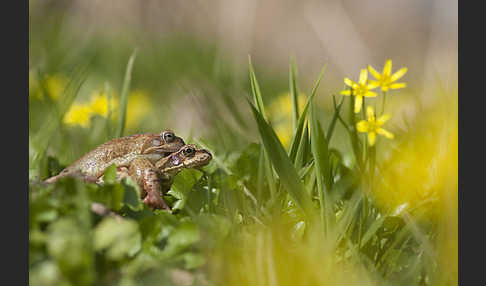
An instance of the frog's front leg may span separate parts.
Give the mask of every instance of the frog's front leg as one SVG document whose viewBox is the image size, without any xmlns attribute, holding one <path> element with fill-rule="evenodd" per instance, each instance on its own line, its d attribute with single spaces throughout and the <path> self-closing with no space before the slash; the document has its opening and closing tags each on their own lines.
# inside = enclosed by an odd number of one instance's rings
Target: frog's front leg
<svg viewBox="0 0 486 286">
<path fill-rule="evenodd" d="M 138 185 L 142 188 L 143 192 L 142 194 L 143 202 L 153 208 L 171 210 L 163 199 L 161 193 L 161 187 L 158 175 L 158 171 L 154 165 L 146 158 L 135 158 L 130 164 L 128 171 L 128 175 L 137 182 Z"/>
</svg>

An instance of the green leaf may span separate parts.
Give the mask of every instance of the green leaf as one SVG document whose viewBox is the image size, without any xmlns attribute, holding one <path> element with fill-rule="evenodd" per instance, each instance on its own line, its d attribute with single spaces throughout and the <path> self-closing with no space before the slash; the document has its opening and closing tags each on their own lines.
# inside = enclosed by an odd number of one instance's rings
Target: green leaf
<svg viewBox="0 0 486 286">
<path fill-rule="evenodd" d="M 330 168 L 328 142 L 322 128 L 320 122 L 317 118 L 317 112 L 314 110 L 316 109 L 313 103 L 311 103 L 311 116 L 310 125 L 311 147 L 312 152 L 315 162 L 316 170 L 318 173 L 318 178 L 322 176 L 322 179 L 318 179 L 318 182 L 321 181 L 321 185 L 325 186 L 329 192 L 331 187 Z"/>
<path fill-rule="evenodd" d="M 72 266 L 83 264 L 83 251 L 87 250 L 86 235 L 82 233 L 81 229 L 77 227 L 77 221 L 71 218 L 62 218 L 49 226 L 47 243 L 48 253 L 54 257 L 62 260 Z"/>
<path fill-rule="evenodd" d="M 298 147 L 296 156 L 294 164 L 297 168 L 301 168 L 306 162 L 306 161 L 310 156 L 310 149 L 309 132 L 306 124 L 305 128 L 304 129 L 304 133 L 299 143 L 299 147 Z"/>
<path fill-rule="evenodd" d="M 311 148 L 314 159 L 314 163 L 320 204 L 321 212 L 321 219 L 324 224 L 325 229 L 330 226 L 334 213 L 332 209 L 332 204 L 330 200 L 329 192 L 331 187 L 331 183 L 329 163 L 328 143 L 316 114 L 314 103 L 311 102 L 310 126 Z"/>
<path fill-rule="evenodd" d="M 292 106 L 292 130 L 296 130 L 298 122 L 299 116 L 298 94 L 296 83 L 296 73 L 295 62 L 292 56 L 291 61 L 291 62 L 289 66 L 289 84 L 290 94 Z"/>
<path fill-rule="evenodd" d="M 53 223 L 48 227 L 47 250 L 49 257 L 56 261 L 59 270 L 65 278 L 69 279 L 72 285 L 92 285 L 95 275 L 94 262 L 94 258 L 90 243 L 90 239 L 89 232 L 82 225 L 78 219 L 70 217 L 64 217 Z"/>
<path fill-rule="evenodd" d="M 129 59 L 126 70 L 122 88 L 121 94 L 120 115 L 121 113 L 120 119 L 118 123 L 118 129 L 117 127 L 116 137 L 122 137 L 124 132 L 125 125 L 126 119 L 126 115 L 128 99 L 129 92 L 131 79 L 131 75 L 134 61 L 136 57 L 137 51 L 137 49 L 135 49 Z"/>
<path fill-rule="evenodd" d="M 387 217 L 383 216 L 378 219 L 374 221 L 373 222 L 366 230 L 366 231 L 361 239 L 361 245 L 362 247 L 365 246 L 368 241 L 373 237 L 383 224 L 386 218 Z"/>
<path fill-rule="evenodd" d="M 108 82 L 105 82 L 104 88 L 104 92 L 107 97 L 107 107 L 108 113 L 105 120 L 106 137 L 107 139 L 108 140 L 112 138 L 112 123 L 111 125 L 112 119 L 112 109 L 113 107 L 111 105 L 112 100 L 111 96 L 111 90 L 110 86 Z"/>
<path fill-rule="evenodd" d="M 206 260 L 204 256 L 200 254 L 190 252 L 183 254 L 183 259 L 185 263 L 185 268 L 188 269 L 194 269 L 198 268 L 202 266 L 206 263 Z"/>
<path fill-rule="evenodd" d="M 256 120 L 260 135 L 266 151 L 281 181 L 292 198 L 300 208 L 304 209 L 304 212 L 309 212 L 311 208 L 311 204 L 310 200 L 306 195 L 305 190 L 299 177 L 297 172 L 274 131 L 249 100 L 248 102 Z"/>
<path fill-rule="evenodd" d="M 302 113 L 299 118 L 298 124 L 291 142 L 289 154 L 291 154 L 289 156 L 292 162 L 295 162 L 296 154 L 297 153 L 300 142 L 304 128 L 304 125 L 309 106 L 313 99 L 316 93 L 325 70 L 325 65 L 324 65 L 313 89 L 310 96 L 309 97 Z"/>
<path fill-rule="evenodd" d="M 361 144 L 357 133 L 356 124 L 356 116 L 354 112 L 354 106 L 355 100 L 353 95 L 351 93 L 349 104 L 349 111 L 348 109 L 349 117 L 349 128 L 344 122 L 344 125 L 348 128 L 351 141 L 352 148 L 359 168 L 362 171 L 364 167 L 363 165 L 363 161 L 361 149 Z"/>
<path fill-rule="evenodd" d="M 124 187 L 120 184 L 116 184 L 111 187 L 111 203 L 110 205 L 113 210 L 117 211 L 121 209 L 123 205 L 123 200 L 125 192 L 125 191 Z"/>
<path fill-rule="evenodd" d="M 344 101 L 344 96 L 339 104 L 340 105 L 336 105 L 335 96 L 333 96 L 333 100 L 334 112 L 333 116 L 329 125 L 326 138 L 328 142 L 330 142 L 332 137 L 337 119 L 338 119 L 341 107 Z"/>
<path fill-rule="evenodd" d="M 172 208 L 174 210 L 179 209 L 183 209 L 186 204 L 188 197 L 189 193 L 193 188 L 196 183 L 200 180 L 203 174 L 201 171 L 194 169 L 183 169 L 174 179 L 174 181 L 170 191 L 167 193 L 178 199 Z"/>
<path fill-rule="evenodd" d="M 166 247 L 160 255 L 164 258 L 169 258 L 173 256 L 178 254 L 187 248 L 191 246 L 200 240 L 200 234 L 199 230 L 195 224 L 191 222 L 184 222 L 179 225 L 170 235 L 168 239 L 168 243 Z"/>
<path fill-rule="evenodd" d="M 276 181 L 274 176 L 274 172 L 271 164 L 268 152 L 262 146 L 263 162 L 263 170 L 264 176 L 266 179 L 270 192 L 270 194 L 272 202 L 273 202 L 277 194 L 277 190 Z"/>
<path fill-rule="evenodd" d="M 166 212 L 160 212 L 153 215 L 144 217 L 139 220 L 139 229 L 141 233 L 144 247 L 149 248 L 154 248 L 154 243 L 158 243 L 164 239 L 168 238 L 169 235 L 175 228 L 179 223 L 178 218 L 175 218 L 173 214 L 169 214 Z"/>
<path fill-rule="evenodd" d="M 141 249 L 141 236 L 138 229 L 138 225 L 135 221 L 127 219 L 118 219 L 111 217 L 106 217 L 98 224 L 94 230 L 94 238 L 93 238 L 95 250 L 100 251 L 105 250 L 108 258 L 112 260 L 118 260 L 124 257 L 132 257 Z"/>
<path fill-rule="evenodd" d="M 252 89 L 253 98 L 257 107 L 258 110 L 265 120 L 267 120 L 267 118 L 264 107 L 262 96 L 254 71 L 251 61 L 251 57 L 249 55 L 249 61 L 250 77 L 250 81 Z"/>
<path fill-rule="evenodd" d="M 62 274 L 58 266 L 54 261 L 50 260 L 46 260 L 37 264 L 31 268 L 29 268 L 29 285 L 35 286 L 40 285 L 52 285 L 67 286 L 72 285 Z"/>
<path fill-rule="evenodd" d="M 123 203 L 131 209 L 131 210 L 136 211 L 141 211 L 143 208 L 143 203 L 141 199 L 140 188 L 136 182 L 132 179 L 129 177 L 125 177 L 122 181 L 125 191 L 123 198 Z"/>
<path fill-rule="evenodd" d="M 116 183 L 116 172 L 117 168 L 115 164 L 112 164 L 105 170 L 104 175 L 104 183 L 108 185 L 112 185 Z"/>
</svg>

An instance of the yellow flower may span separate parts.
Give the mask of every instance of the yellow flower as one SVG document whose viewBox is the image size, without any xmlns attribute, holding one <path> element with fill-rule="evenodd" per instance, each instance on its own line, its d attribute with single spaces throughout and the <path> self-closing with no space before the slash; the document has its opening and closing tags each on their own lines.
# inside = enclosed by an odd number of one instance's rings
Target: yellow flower
<svg viewBox="0 0 486 286">
<path fill-rule="evenodd" d="M 83 127 L 88 127 L 91 117 L 95 115 L 99 115 L 105 117 L 108 115 L 108 99 L 106 93 L 94 92 L 89 102 L 85 103 L 79 103 L 73 104 L 69 110 L 64 117 L 63 120 L 64 123 L 70 125 L 79 125 Z M 111 104 L 110 109 L 114 111 L 118 104 L 114 97 L 111 97 Z"/>
<path fill-rule="evenodd" d="M 374 146 L 376 139 L 376 134 L 382 135 L 390 139 L 393 139 L 393 134 L 380 127 L 391 117 L 388 113 L 381 116 L 377 119 L 375 119 L 374 111 L 372 107 L 368 105 L 367 110 L 367 120 L 362 120 L 357 123 L 356 127 L 359 132 L 364 132 L 368 133 L 368 141 L 370 146 Z"/>
<path fill-rule="evenodd" d="M 355 95 L 355 101 L 354 112 L 356 113 L 360 112 L 362 105 L 363 97 L 376 97 L 377 95 L 375 92 L 369 91 L 379 86 L 375 83 L 367 84 L 368 75 L 368 71 L 366 69 L 362 69 L 360 73 L 358 84 L 348 78 L 344 78 L 344 83 L 352 89 L 352 94 L 350 89 L 344 90 L 339 93 L 346 96 Z"/>
<path fill-rule="evenodd" d="M 106 117 L 108 114 L 108 99 L 105 92 L 101 93 L 97 92 L 95 93 L 94 93 L 90 101 L 89 106 L 92 112 L 92 113 L 102 115 L 100 116 Z M 113 110 L 117 107 L 118 103 L 112 95 L 110 105 L 110 109 Z"/>
<path fill-rule="evenodd" d="M 279 124 L 274 127 L 274 129 L 276 134 L 278 138 L 284 147 L 288 147 L 292 136 L 292 132 L 291 128 L 288 127 L 291 125 L 287 124 Z"/>
<path fill-rule="evenodd" d="M 136 127 L 140 120 L 147 115 L 149 115 L 152 109 L 152 104 L 149 97 L 148 93 L 142 90 L 136 90 L 131 92 L 128 97 L 126 119 L 126 123 L 127 129 L 130 129 Z"/>
<path fill-rule="evenodd" d="M 410 212 L 427 220 L 434 218 L 441 218 L 453 227 L 457 227 L 458 185 L 458 125 L 457 92 L 451 103 L 447 97 L 442 98 L 441 106 L 432 105 L 432 109 L 425 109 L 420 114 L 420 120 L 414 120 L 409 134 L 405 134 L 397 144 L 396 149 L 392 150 L 382 163 L 380 181 L 372 191 L 378 206 L 384 211 L 391 212 L 403 205 Z M 449 235 L 446 239 L 452 239 Z"/>
<path fill-rule="evenodd" d="M 58 75 L 48 75 L 43 82 L 38 78 L 37 74 L 33 71 L 29 71 L 29 96 L 40 100 L 44 100 L 44 89 L 40 86 L 45 87 L 45 91 L 47 95 L 53 100 L 57 100 L 64 90 L 65 87 L 67 86 L 68 80 L 64 75 L 56 74 Z"/>
<path fill-rule="evenodd" d="M 392 66 L 392 60 L 388 59 L 385 64 L 382 74 L 378 73 L 373 67 L 369 65 L 368 69 L 372 75 L 377 79 L 375 80 L 370 80 L 370 83 L 380 86 L 382 91 L 385 92 L 389 89 L 397 89 L 406 87 L 406 83 L 392 83 L 404 76 L 407 71 L 406 67 L 401 68 L 396 73 L 391 74 Z"/>
<path fill-rule="evenodd" d="M 90 107 L 84 104 L 73 104 L 69 110 L 65 115 L 63 119 L 63 122 L 68 125 L 80 125 L 83 127 L 88 127 L 90 119 L 92 115 L 92 111 Z"/>
<path fill-rule="evenodd" d="M 46 89 L 49 97 L 54 100 L 57 100 L 64 90 L 67 85 L 68 81 L 68 80 L 65 76 L 61 75 L 51 75 L 53 76 L 48 76 L 45 83 L 46 85 Z"/>
<path fill-rule="evenodd" d="M 111 97 L 110 103 L 110 107 L 108 103 L 108 98 L 105 92 L 93 92 L 90 100 L 85 103 L 77 103 L 72 105 L 70 109 L 66 114 L 63 120 L 64 123 L 70 125 L 80 125 L 84 127 L 88 127 L 91 116 L 99 115 L 103 117 L 107 117 L 110 109 L 112 112 L 112 119 L 116 121 L 119 117 L 119 103 L 113 94 Z M 136 126 L 143 117 L 150 113 L 152 106 L 149 97 L 145 91 L 132 91 L 128 97 L 126 119 L 126 125 L 128 129 L 136 127 Z"/>
</svg>

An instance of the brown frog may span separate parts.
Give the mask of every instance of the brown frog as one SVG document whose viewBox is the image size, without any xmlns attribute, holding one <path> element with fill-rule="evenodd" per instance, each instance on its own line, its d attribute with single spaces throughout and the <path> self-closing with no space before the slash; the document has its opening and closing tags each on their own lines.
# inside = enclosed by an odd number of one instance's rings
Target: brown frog
<svg viewBox="0 0 486 286">
<path fill-rule="evenodd" d="M 45 180 L 46 183 L 52 183 L 63 177 L 70 176 L 80 176 L 88 181 L 93 181 L 102 176 L 107 167 L 114 164 L 118 167 L 129 167 L 132 161 L 136 158 L 143 158 L 153 163 L 170 154 L 177 151 L 185 145 L 184 139 L 176 136 L 170 129 L 157 134 L 151 133 L 133 135 L 114 139 L 100 145 L 80 158 L 67 167 L 59 174 Z"/>
<path fill-rule="evenodd" d="M 117 179 L 120 180 L 124 177 L 128 176 L 135 180 L 142 190 L 142 197 L 144 203 L 154 208 L 171 210 L 162 198 L 162 194 L 166 193 L 170 188 L 176 175 L 184 168 L 198 168 L 206 165 L 211 161 L 212 157 L 211 153 L 204 149 L 199 149 L 195 144 L 188 144 L 170 155 L 159 160 L 155 164 L 145 157 L 139 156 L 133 160 L 128 168 L 122 167 L 117 169 Z M 98 181 L 100 184 L 103 180 L 102 176 Z"/>
</svg>

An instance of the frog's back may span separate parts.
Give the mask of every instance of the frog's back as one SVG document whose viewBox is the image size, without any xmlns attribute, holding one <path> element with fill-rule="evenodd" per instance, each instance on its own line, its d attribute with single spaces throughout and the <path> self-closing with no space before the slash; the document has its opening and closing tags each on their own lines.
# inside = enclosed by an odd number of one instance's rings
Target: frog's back
<svg viewBox="0 0 486 286">
<path fill-rule="evenodd" d="M 84 174 L 97 177 L 103 173 L 107 167 L 114 163 L 118 166 L 121 166 L 129 163 L 136 155 L 141 154 L 144 145 L 148 139 L 160 137 L 160 134 L 147 133 L 145 134 L 139 134 L 113 139 L 104 143 L 87 153 L 67 167 L 64 172 L 70 172 L 80 171 Z"/>
</svg>

